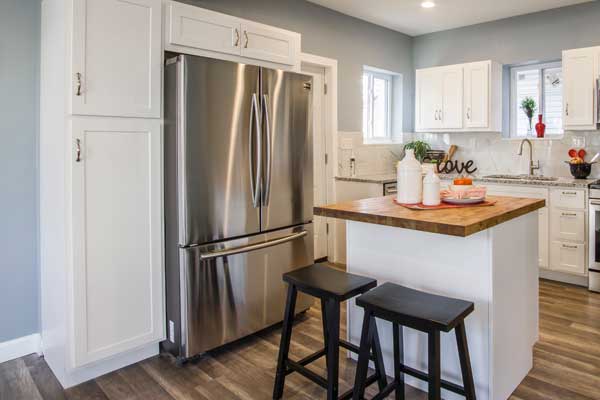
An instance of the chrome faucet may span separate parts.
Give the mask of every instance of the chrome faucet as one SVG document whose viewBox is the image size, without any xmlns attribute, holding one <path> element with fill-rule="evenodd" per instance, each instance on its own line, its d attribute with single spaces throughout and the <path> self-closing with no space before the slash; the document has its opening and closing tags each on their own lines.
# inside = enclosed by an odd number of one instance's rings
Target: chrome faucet
<svg viewBox="0 0 600 400">
<path fill-rule="evenodd" d="M 534 175 L 534 171 L 540 169 L 539 159 L 536 164 L 534 164 L 532 156 L 532 144 L 530 140 L 528 139 L 523 139 L 520 144 L 518 155 L 522 157 L 524 143 L 527 143 L 529 146 L 529 175 L 532 176 Z"/>
</svg>

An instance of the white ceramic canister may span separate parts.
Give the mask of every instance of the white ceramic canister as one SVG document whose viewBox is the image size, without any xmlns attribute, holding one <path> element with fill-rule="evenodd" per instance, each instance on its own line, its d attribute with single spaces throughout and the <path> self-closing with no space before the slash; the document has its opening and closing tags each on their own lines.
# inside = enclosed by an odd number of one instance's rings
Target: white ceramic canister
<svg viewBox="0 0 600 400">
<path fill-rule="evenodd" d="M 403 160 L 398 163 L 397 170 L 397 202 L 405 204 L 416 204 L 421 202 L 423 186 L 422 169 L 421 165 L 415 157 L 413 149 L 407 149 Z"/>
<path fill-rule="evenodd" d="M 440 196 L 440 191 L 441 187 L 440 180 L 436 173 L 432 170 L 429 170 L 427 174 L 423 180 L 423 204 L 429 206 L 435 206 L 439 205 L 441 201 Z"/>
</svg>

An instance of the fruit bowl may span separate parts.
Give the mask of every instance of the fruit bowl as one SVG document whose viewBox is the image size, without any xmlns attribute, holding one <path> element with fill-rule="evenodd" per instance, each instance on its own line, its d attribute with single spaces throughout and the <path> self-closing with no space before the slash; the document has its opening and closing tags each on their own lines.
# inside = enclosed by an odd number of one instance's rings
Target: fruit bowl
<svg viewBox="0 0 600 400">
<path fill-rule="evenodd" d="M 584 179 L 588 177 L 591 173 L 591 169 L 592 165 L 591 163 L 583 162 L 577 163 L 565 162 L 569 165 L 572 176 L 577 179 Z"/>
</svg>

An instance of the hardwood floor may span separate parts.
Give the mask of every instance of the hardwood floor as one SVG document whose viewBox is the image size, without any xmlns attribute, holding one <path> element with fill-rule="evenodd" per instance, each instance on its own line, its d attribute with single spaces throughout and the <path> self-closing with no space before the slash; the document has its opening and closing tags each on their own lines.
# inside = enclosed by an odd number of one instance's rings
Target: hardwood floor
<svg viewBox="0 0 600 400">
<path fill-rule="evenodd" d="M 167 355 L 157 356 L 65 391 L 62 390 L 43 358 L 32 355 L 0 364 L 0 400 L 56 400 L 69 399 L 120 400 L 178 400 L 182 399 L 227 400 L 271 399 L 279 337 L 279 329 L 272 329 L 228 346 L 182 368 L 175 365 L 173 358 Z M 568 399 L 573 400 L 600 399 L 600 294 L 593 294 L 582 288 L 542 280 L 540 287 L 540 340 L 534 349 L 534 368 L 512 396 L 512 400 Z M 322 341 L 320 313 L 316 307 L 297 319 L 291 347 L 291 355 L 300 358 L 320 348 Z M 285 399 L 302 400 L 325 398 L 323 389 L 296 374 L 291 374 L 286 381 Z M 341 357 L 340 371 L 342 392 L 351 386 L 354 378 L 354 363 Z M 425 394 L 407 386 L 407 400 L 426 399 Z M 311 365 L 317 373 L 325 374 L 324 359 Z M 341 331 L 345 335 L 345 313 L 342 317 Z M 369 398 L 375 393 L 371 387 Z"/>
</svg>

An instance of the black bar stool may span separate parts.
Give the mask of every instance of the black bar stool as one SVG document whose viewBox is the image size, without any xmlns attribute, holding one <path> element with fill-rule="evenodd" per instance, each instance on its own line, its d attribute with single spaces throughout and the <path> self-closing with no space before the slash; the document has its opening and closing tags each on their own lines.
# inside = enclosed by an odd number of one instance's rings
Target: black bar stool
<svg viewBox="0 0 600 400">
<path fill-rule="evenodd" d="M 282 398 L 286 376 L 293 372 L 297 372 L 316 383 L 327 390 L 327 400 L 338 400 L 339 348 L 340 346 L 358 354 L 358 347 L 346 341 L 339 338 L 340 310 L 340 303 L 368 291 L 377 285 L 376 280 L 347 273 L 328 267 L 323 264 L 316 264 L 284 274 L 282 279 L 289 284 L 280 346 L 277 369 L 273 395 L 273 400 Z M 324 348 L 298 361 L 289 360 L 288 356 L 290 345 L 296 300 L 298 291 L 302 292 L 320 299 L 321 303 L 324 337 Z M 373 360 L 375 365 L 375 373 L 369 377 L 364 377 L 364 387 L 378 381 L 380 391 L 387 387 L 387 380 L 383 366 L 383 360 L 378 336 L 374 327 L 370 342 L 366 345 L 364 352 L 367 359 L 367 365 L 369 359 Z M 305 366 L 322 357 L 326 356 L 327 374 L 327 380 Z M 353 390 L 349 390 L 339 397 L 341 399 L 348 399 L 352 397 Z"/>
<path fill-rule="evenodd" d="M 465 396 L 467 400 L 475 400 L 475 390 L 464 324 L 464 320 L 474 309 L 474 303 L 426 293 L 391 283 L 386 283 L 355 299 L 356 304 L 365 309 L 353 400 L 359 400 L 363 398 L 366 385 L 366 376 L 368 367 L 369 345 L 377 334 L 376 330 L 375 317 L 392 322 L 393 329 L 394 369 L 394 381 L 372 399 L 383 399 L 394 390 L 396 400 L 404 400 L 404 373 L 428 382 L 428 399 L 433 400 L 441 400 L 441 388 Z M 404 365 L 403 348 L 403 325 L 428 334 L 428 374 Z M 441 379 L 440 346 L 440 332 L 448 332 L 454 328 L 457 343 L 463 381 L 463 387 Z"/>
</svg>

